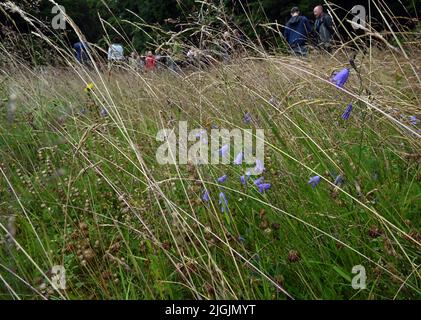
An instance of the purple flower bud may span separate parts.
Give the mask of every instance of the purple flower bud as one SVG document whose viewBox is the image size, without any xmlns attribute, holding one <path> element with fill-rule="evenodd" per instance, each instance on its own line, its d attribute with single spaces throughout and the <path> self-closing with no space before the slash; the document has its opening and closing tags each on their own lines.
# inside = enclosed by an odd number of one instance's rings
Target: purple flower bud
<svg viewBox="0 0 421 320">
<path fill-rule="evenodd" d="M 220 177 L 216 180 L 220 183 L 224 183 L 227 179 L 229 177 L 226 175 L 224 175 Z"/>
<path fill-rule="evenodd" d="M 255 170 L 257 174 L 261 174 L 265 170 L 264 166 L 263 161 L 262 161 L 259 159 L 257 159 L 256 162 Z"/>
<path fill-rule="evenodd" d="M 254 183 L 256 186 L 260 186 L 259 185 L 264 183 L 264 177 L 261 177 L 259 178 L 255 180 L 254 179 Z"/>
<path fill-rule="evenodd" d="M 245 187 L 247 184 L 246 179 L 244 175 L 240 177 L 241 182 Z"/>
<path fill-rule="evenodd" d="M 103 117 L 107 117 L 108 116 L 108 112 L 106 108 L 103 107 L 100 112 L 100 115 Z"/>
<path fill-rule="evenodd" d="M 249 114 L 251 113 L 246 113 L 244 116 L 244 123 L 249 124 L 251 123 L 252 119 L 251 115 Z"/>
<path fill-rule="evenodd" d="M 203 190 L 202 199 L 204 202 L 208 202 L 210 200 L 209 193 L 209 192 L 205 190 L 204 192 Z"/>
<path fill-rule="evenodd" d="M 208 142 L 207 137 L 207 132 L 204 130 L 200 130 L 200 132 L 195 135 L 196 138 L 200 138 L 200 141 L 205 144 Z"/>
<path fill-rule="evenodd" d="M 313 188 L 314 188 L 320 183 L 321 179 L 319 176 L 314 176 L 310 178 L 308 182 L 308 185 L 309 183 L 312 187 Z"/>
<path fill-rule="evenodd" d="M 341 88 L 344 86 L 348 79 L 350 71 L 348 68 L 346 68 L 337 73 L 331 78 L 331 82 L 335 84 L 336 84 L 337 87 Z"/>
<path fill-rule="evenodd" d="M 240 152 L 236 157 L 234 160 L 234 164 L 236 165 L 240 165 L 242 164 L 243 156 L 243 152 Z"/>
<path fill-rule="evenodd" d="M 339 186 L 343 185 L 344 181 L 344 178 L 340 175 L 338 175 L 335 179 L 334 183 L 335 185 L 341 187 Z"/>
<path fill-rule="evenodd" d="M 220 192 L 219 197 L 219 204 L 221 207 L 221 211 L 224 212 L 225 212 L 225 209 L 228 208 L 228 201 L 224 192 Z"/>
<path fill-rule="evenodd" d="M 347 120 L 349 119 L 351 112 L 353 108 L 352 104 L 349 104 L 346 109 L 342 116 L 342 119 Z"/>
<path fill-rule="evenodd" d="M 411 124 L 415 126 L 417 125 L 419 121 L 416 116 L 409 116 L 409 120 Z"/>
<path fill-rule="evenodd" d="M 271 184 L 267 183 L 263 183 L 258 185 L 259 191 L 261 193 L 263 193 L 271 187 Z"/>
<path fill-rule="evenodd" d="M 227 156 L 230 148 L 228 144 L 227 144 L 223 146 L 222 147 L 219 151 L 219 154 L 223 157 Z"/>
</svg>

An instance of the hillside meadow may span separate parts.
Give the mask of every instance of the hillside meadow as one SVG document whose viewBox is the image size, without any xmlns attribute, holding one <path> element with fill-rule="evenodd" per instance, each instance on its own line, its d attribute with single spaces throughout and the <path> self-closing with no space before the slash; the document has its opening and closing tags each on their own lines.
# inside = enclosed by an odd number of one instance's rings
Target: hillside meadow
<svg viewBox="0 0 421 320">
<path fill-rule="evenodd" d="M 145 73 L 127 67 L 109 72 L 72 63 L 65 67 L 31 67 L 19 62 L 2 67 L 0 79 L 0 299 L 389 299 L 420 299 L 421 196 L 420 109 L 420 50 L 415 46 L 404 55 L 387 49 L 372 48 L 365 54 L 360 50 L 356 56 L 346 48 L 331 55 L 314 52 L 307 58 L 261 52 L 209 67 L 184 69 L 177 73 L 167 70 Z M 160 165 L 155 156 L 161 143 L 155 137 L 163 128 L 178 130 L 179 121 L 187 121 L 189 130 L 202 129 L 209 133 L 212 128 L 265 130 L 264 172 L 258 177 L 244 177 L 246 164 Z M 55 289 L 51 280 L 51 267 L 62 265 L 66 273 L 66 289 Z M 349 77 L 342 88 L 331 82 L 332 75 L 348 67 Z M 354 267 L 366 273 L 366 287 L 353 289 Z M 262 177 L 267 184 L 262 190 L 254 180 Z M 232 149 L 228 156 L 232 161 L 236 156 Z"/>
</svg>

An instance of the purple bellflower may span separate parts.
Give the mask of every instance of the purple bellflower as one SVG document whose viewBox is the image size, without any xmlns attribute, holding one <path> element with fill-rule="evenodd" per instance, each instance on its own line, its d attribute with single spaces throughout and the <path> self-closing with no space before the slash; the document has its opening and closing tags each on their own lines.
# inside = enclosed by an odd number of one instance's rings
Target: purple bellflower
<svg viewBox="0 0 421 320">
<path fill-rule="evenodd" d="M 342 116 L 343 121 L 344 120 L 348 120 L 352 111 L 353 107 L 352 104 L 349 104 L 346 109 Z"/>
<path fill-rule="evenodd" d="M 204 202 L 208 202 L 210 199 L 209 192 L 205 190 L 204 192 L 203 190 L 202 199 Z"/>
<path fill-rule="evenodd" d="M 219 197 L 219 204 L 221 207 L 221 211 L 224 212 L 225 212 L 225 209 L 228 208 L 228 201 L 224 192 L 220 192 Z"/>
<path fill-rule="evenodd" d="M 310 184 L 311 185 L 313 189 L 319 184 L 321 180 L 320 176 L 314 176 L 309 179 L 308 184 Z"/>
<path fill-rule="evenodd" d="M 265 169 L 265 168 L 263 163 L 264 162 L 259 159 L 257 159 L 256 162 L 255 170 L 257 174 L 262 174 Z"/>
<path fill-rule="evenodd" d="M 250 124 L 252 120 L 252 118 L 250 114 L 251 113 L 247 113 L 244 115 L 244 119 L 243 120 L 245 124 Z"/>
<path fill-rule="evenodd" d="M 335 84 L 337 87 L 341 88 L 344 86 L 348 79 L 350 72 L 351 71 L 347 68 L 344 69 L 337 73 L 331 78 L 331 82 Z"/>
<path fill-rule="evenodd" d="M 219 153 L 222 157 L 226 157 L 228 155 L 229 149 L 229 145 L 227 144 L 223 146 L 222 146 L 220 150 L 219 149 Z"/>
<path fill-rule="evenodd" d="M 409 116 L 409 120 L 411 124 L 415 126 L 417 125 L 419 121 L 416 116 Z"/>
<path fill-rule="evenodd" d="M 265 193 L 265 191 L 269 189 L 271 186 L 271 184 L 267 183 L 263 183 L 258 185 L 259 191 L 261 193 Z"/>
<path fill-rule="evenodd" d="M 254 183 L 256 186 L 260 186 L 259 185 L 264 183 L 264 177 L 261 177 L 259 178 L 255 180 L 254 179 Z"/>
<path fill-rule="evenodd" d="M 344 176 L 339 175 L 335 178 L 334 183 L 335 185 L 340 187 L 341 186 L 343 185 L 345 181 L 343 177 Z"/>
<path fill-rule="evenodd" d="M 242 164 L 243 156 L 243 152 L 241 152 L 235 157 L 234 162 L 235 165 L 240 165 Z"/>
</svg>

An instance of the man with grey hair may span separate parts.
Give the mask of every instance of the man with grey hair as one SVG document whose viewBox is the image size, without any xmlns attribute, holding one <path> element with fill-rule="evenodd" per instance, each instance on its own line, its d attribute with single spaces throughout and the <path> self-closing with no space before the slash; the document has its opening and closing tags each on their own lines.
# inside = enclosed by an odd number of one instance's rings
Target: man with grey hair
<svg viewBox="0 0 421 320">
<path fill-rule="evenodd" d="M 314 8 L 313 12 L 316 19 L 314 27 L 317 34 L 317 40 L 319 48 L 323 49 L 330 52 L 331 48 L 331 43 L 333 32 L 333 21 L 330 15 L 324 12 L 323 8 L 320 4 Z"/>
</svg>

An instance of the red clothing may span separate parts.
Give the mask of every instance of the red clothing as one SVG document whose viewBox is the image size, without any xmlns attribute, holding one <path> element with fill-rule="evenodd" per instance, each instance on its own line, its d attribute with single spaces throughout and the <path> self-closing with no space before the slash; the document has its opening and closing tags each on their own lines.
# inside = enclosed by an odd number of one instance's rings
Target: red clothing
<svg viewBox="0 0 421 320">
<path fill-rule="evenodd" d="M 148 70 L 154 70 L 156 66 L 156 60 L 154 56 L 147 56 L 145 59 L 145 69 Z"/>
</svg>

